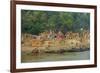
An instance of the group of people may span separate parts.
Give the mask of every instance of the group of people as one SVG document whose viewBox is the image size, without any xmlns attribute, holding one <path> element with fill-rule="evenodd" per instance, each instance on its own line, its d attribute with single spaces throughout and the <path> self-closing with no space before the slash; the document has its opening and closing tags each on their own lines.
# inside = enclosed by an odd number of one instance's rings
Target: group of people
<svg viewBox="0 0 100 73">
<path fill-rule="evenodd" d="M 58 40 L 62 40 L 66 38 L 67 39 L 79 39 L 81 37 L 82 38 L 86 37 L 84 38 L 88 38 L 89 36 L 89 32 L 87 31 L 82 32 L 82 36 L 80 36 L 80 33 L 76 32 L 77 33 L 73 32 L 68 32 L 64 33 L 61 31 L 55 32 L 51 30 L 50 31 L 46 31 L 41 33 L 38 35 L 36 35 L 32 36 L 36 38 L 34 39 L 42 40 L 40 39 L 45 40 L 56 40 L 54 39 Z"/>
<path fill-rule="evenodd" d="M 48 40 L 57 39 L 61 40 L 65 38 L 65 35 L 60 31 L 59 30 L 56 34 L 55 32 L 50 30 L 49 32 L 47 31 L 39 34 L 39 39 L 47 39 Z"/>
<path fill-rule="evenodd" d="M 34 39 L 42 40 L 40 39 L 45 40 L 54 40 L 54 39 L 58 40 L 62 40 L 66 38 L 67 39 L 75 39 L 75 38 L 79 39 L 81 37 L 82 38 L 86 38 L 84 39 L 89 38 L 89 32 L 87 31 L 82 32 L 82 35 L 80 37 L 80 33 L 76 32 L 77 33 L 73 32 L 68 32 L 64 33 L 61 31 L 55 32 L 51 30 L 50 31 L 46 31 L 41 33 L 38 35 L 30 35 L 30 37 L 32 37 Z M 29 37 L 29 34 L 28 35 Z"/>
</svg>

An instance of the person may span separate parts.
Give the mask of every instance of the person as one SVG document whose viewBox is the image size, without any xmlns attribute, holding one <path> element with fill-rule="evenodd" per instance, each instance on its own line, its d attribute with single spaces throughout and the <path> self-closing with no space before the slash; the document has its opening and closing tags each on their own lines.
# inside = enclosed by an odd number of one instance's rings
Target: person
<svg viewBox="0 0 100 73">
<path fill-rule="evenodd" d="M 59 31 L 56 37 L 58 40 L 63 40 L 64 38 L 64 34 L 60 31 Z"/>
<path fill-rule="evenodd" d="M 55 32 L 50 30 L 50 32 L 48 34 L 48 39 L 52 40 L 53 39 L 55 38 Z"/>
</svg>

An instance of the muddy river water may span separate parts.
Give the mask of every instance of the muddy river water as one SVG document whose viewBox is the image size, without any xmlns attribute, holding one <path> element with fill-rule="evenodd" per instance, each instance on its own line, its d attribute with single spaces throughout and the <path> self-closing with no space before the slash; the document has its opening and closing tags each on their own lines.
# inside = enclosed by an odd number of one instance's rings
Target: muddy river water
<svg viewBox="0 0 100 73">
<path fill-rule="evenodd" d="M 43 62 L 56 61 L 65 61 L 78 60 L 86 60 L 90 59 L 90 51 L 84 51 L 82 52 L 67 52 L 59 54 L 55 53 L 57 54 L 51 53 L 46 53 L 38 55 L 35 55 L 22 53 L 21 58 L 21 62 L 24 63 L 37 62 Z"/>
</svg>

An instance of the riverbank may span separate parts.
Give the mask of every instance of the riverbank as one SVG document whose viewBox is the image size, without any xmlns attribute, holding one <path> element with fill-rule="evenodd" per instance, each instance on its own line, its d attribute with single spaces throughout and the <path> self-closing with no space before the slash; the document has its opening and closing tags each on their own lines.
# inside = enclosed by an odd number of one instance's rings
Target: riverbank
<svg viewBox="0 0 100 73">
<path fill-rule="evenodd" d="M 35 56 L 35 54 L 48 53 L 56 53 L 71 52 L 85 51 L 89 50 L 90 46 L 90 39 L 89 32 L 87 31 L 85 31 L 81 33 L 81 36 L 80 33 L 72 32 L 67 32 L 62 39 L 62 36 L 61 38 L 57 38 L 56 36 L 56 38 L 52 38 L 51 40 L 51 38 L 49 39 L 46 37 L 50 34 L 43 34 L 40 36 L 41 35 L 37 36 L 36 37 L 36 34 L 34 38 L 33 35 L 29 34 L 28 33 L 26 37 L 26 34 L 22 35 L 22 40 L 21 51 L 23 52 L 27 51 L 31 51 L 31 54 L 32 52 Z M 41 36 L 42 36 L 44 37 L 40 39 Z"/>
</svg>

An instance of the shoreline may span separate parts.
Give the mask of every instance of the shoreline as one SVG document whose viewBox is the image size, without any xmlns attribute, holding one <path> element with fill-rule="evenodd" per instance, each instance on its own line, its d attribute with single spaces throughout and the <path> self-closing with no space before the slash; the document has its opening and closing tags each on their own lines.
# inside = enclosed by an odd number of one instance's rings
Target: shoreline
<svg viewBox="0 0 100 73">
<path fill-rule="evenodd" d="M 68 32 L 64 35 L 61 35 L 64 37 L 58 37 L 59 35 L 55 37 L 52 37 L 52 39 L 49 35 L 49 34 L 42 33 L 42 35 L 38 36 L 34 35 L 34 36 L 30 34 L 24 34 L 22 35 L 21 46 L 21 51 L 30 51 L 34 54 L 43 53 L 62 53 L 66 51 L 70 52 L 85 51 L 89 50 L 90 46 L 90 38 L 89 31 L 84 30 L 86 31 L 81 32 L 81 34 L 77 32 Z M 54 36 L 54 34 L 51 35 Z M 49 38 L 46 37 L 49 36 Z"/>
<path fill-rule="evenodd" d="M 20 52 L 25 53 L 26 51 L 27 54 L 38 55 L 47 54 L 45 53 L 52 54 L 62 54 L 66 52 L 70 52 L 68 53 L 75 52 L 80 52 L 89 51 L 91 49 L 89 48 L 84 48 L 86 49 L 80 48 L 75 48 L 69 49 L 65 49 L 53 50 L 48 49 L 50 50 L 42 50 L 38 49 L 40 50 L 34 49 L 32 49 L 32 46 L 30 50 L 25 50 Z M 28 47 L 28 49 L 29 49 L 29 48 Z"/>
</svg>

